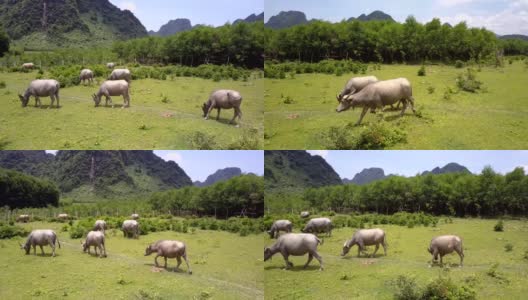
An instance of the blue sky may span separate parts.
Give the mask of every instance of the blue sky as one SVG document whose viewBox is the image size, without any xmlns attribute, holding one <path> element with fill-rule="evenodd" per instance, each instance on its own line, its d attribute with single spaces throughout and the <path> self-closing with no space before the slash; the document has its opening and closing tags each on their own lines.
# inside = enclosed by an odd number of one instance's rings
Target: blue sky
<svg viewBox="0 0 528 300">
<path fill-rule="evenodd" d="M 264 171 L 264 162 L 263 151 L 258 150 L 250 151 L 236 150 L 238 151 L 216 151 L 168 150 L 157 151 L 157 150 L 153 152 L 158 156 L 167 161 L 175 161 L 186 173 L 193 181 L 203 181 L 216 170 L 228 167 L 239 167 L 245 173 L 254 173 L 258 175 L 263 175 Z M 56 153 L 56 150 L 45 150 L 49 153 Z"/>
<path fill-rule="evenodd" d="M 313 0 L 265 0 L 265 21 L 282 11 L 293 10 L 299 10 L 305 12 L 308 19 L 322 19 L 335 22 L 352 17 L 356 17 L 363 13 L 368 14 L 375 10 L 381 10 L 390 15 L 398 22 L 403 22 L 408 15 L 413 15 L 421 22 L 427 22 L 437 16 L 444 22 L 448 22 L 453 25 L 464 20 L 472 27 L 485 27 L 499 34 L 528 34 L 528 0 L 397 0 L 370 0 L 366 1 L 332 0 L 323 1 Z"/>
<path fill-rule="evenodd" d="M 196 0 L 192 1 L 172 0 L 110 0 L 113 4 L 122 9 L 127 9 L 133 12 L 148 30 L 153 30 L 158 31 L 161 26 L 165 24 L 170 20 L 180 18 L 186 18 L 190 19 L 193 25 L 200 24 L 219 26 L 224 24 L 228 21 L 232 22 L 240 18 L 245 18 L 253 13 L 259 14 L 264 11 L 264 0 Z"/>
<path fill-rule="evenodd" d="M 455 162 L 465 166 L 473 173 L 480 173 L 486 165 L 491 165 L 494 170 L 503 174 L 512 171 L 515 167 L 522 166 L 528 173 L 528 151 L 433 151 L 386 151 L 341 151 L 313 150 L 309 152 L 313 155 L 320 155 L 327 161 L 342 178 L 347 178 L 352 179 L 354 175 L 365 168 L 376 167 L 384 168 L 385 174 L 397 174 L 407 176 L 413 176 L 420 172 L 432 169 L 437 166 L 442 167 L 448 163 Z"/>
</svg>

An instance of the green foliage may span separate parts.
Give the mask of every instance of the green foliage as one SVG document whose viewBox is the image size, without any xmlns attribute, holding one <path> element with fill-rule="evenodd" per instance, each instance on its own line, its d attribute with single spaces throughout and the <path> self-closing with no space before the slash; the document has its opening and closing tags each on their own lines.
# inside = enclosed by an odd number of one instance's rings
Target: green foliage
<svg viewBox="0 0 528 300">
<path fill-rule="evenodd" d="M 418 76 L 426 76 L 426 72 L 425 65 L 422 65 L 420 69 L 418 71 Z"/>
<path fill-rule="evenodd" d="M 273 61 L 267 62 L 264 66 L 265 77 L 268 78 L 284 79 L 286 73 L 291 74 L 317 73 L 332 74 L 339 76 L 349 72 L 356 74 L 360 73 L 364 74 L 368 70 L 368 65 L 363 63 L 350 60 L 322 60 L 317 63 L 293 62 L 278 63 Z"/>
<path fill-rule="evenodd" d="M 455 65 L 455 67 L 461 69 L 459 68 L 463 68 L 465 64 L 464 63 L 464 62 L 460 60 L 456 60 Z"/>
<path fill-rule="evenodd" d="M 476 91 L 481 89 L 482 83 L 476 79 L 475 71 L 473 69 L 469 68 L 468 68 L 466 73 L 460 74 L 458 75 L 456 80 L 457 86 L 459 89 L 465 91 L 475 93 Z"/>
<path fill-rule="evenodd" d="M 498 232 L 502 232 L 504 228 L 503 220 L 499 220 L 495 225 L 494 227 L 494 231 Z"/>
<path fill-rule="evenodd" d="M 354 133 L 354 128 L 351 124 L 341 127 L 330 127 L 326 133 L 322 137 L 326 142 L 325 147 L 328 149 L 338 150 L 353 149 L 372 150 L 377 149 L 383 149 L 399 143 L 406 143 L 406 133 L 401 129 L 395 127 L 391 127 L 382 121 L 364 126 L 356 133 Z"/>
<path fill-rule="evenodd" d="M 513 244 L 509 243 L 507 243 L 504 247 L 506 252 L 509 252 L 513 251 Z"/>
<path fill-rule="evenodd" d="M 216 148 L 216 144 L 214 136 L 211 135 L 207 133 L 204 133 L 199 131 L 194 133 L 189 137 L 190 143 L 191 148 L 197 150 L 211 150 Z"/>
<path fill-rule="evenodd" d="M 48 205 L 57 206 L 59 201 L 59 191 L 54 184 L 46 180 L 42 180 L 35 177 L 14 171 L 2 169 L 0 167 L 0 206 L 7 206 L 11 208 L 38 207 L 44 207 Z"/>
<path fill-rule="evenodd" d="M 440 277 L 431 281 L 425 288 L 422 294 L 421 299 L 427 300 L 430 299 L 462 300 L 471 300 L 476 299 L 476 291 L 471 287 L 467 285 L 463 284 L 457 285 L 451 278 L 443 276 Z"/>
<path fill-rule="evenodd" d="M 231 143 L 227 145 L 227 149 L 232 150 L 250 150 L 261 149 L 259 135 L 258 130 L 254 128 L 244 129 L 241 135 L 238 139 Z"/>
<path fill-rule="evenodd" d="M 6 84 L 5 81 L 0 81 L 0 89 L 5 89 L 6 88 Z"/>
<path fill-rule="evenodd" d="M 427 90 L 429 94 L 433 94 L 435 91 L 435 87 L 431 86 L 430 85 L 427 89 Z"/>
<path fill-rule="evenodd" d="M 284 100 L 283 101 L 284 104 L 294 104 L 295 102 L 290 96 L 286 96 Z"/>
<path fill-rule="evenodd" d="M 9 37 L 7 35 L 2 26 L 0 26 L 0 57 L 2 57 L 6 54 L 5 53 L 9 51 L 10 43 Z"/>
<path fill-rule="evenodd" d="M 248 78 L 251 74 L 251 71 L 231 65 L 223 65 L 204 64 L 194 67 L 180 65 L 164 66 L 145 66 L 131 67 L 130 69 L 134 80 L 144 79 L 148 78 L 160 80 L 170 80 L 171 78 L 182 77 L 196 77 L 206 79 L 211 79 L 216 82 L 228 79 L 238 80 L 242 77 Z"/>
<path fill-rule="evenodd" d="M 27 236 L 29 233 L 29 231 L 17 225 L 7 225 L 1 224 L 0 227 L 0 239 L 7 239 L 18 236 L 23 237 Z"/>
<path fill-rule="evenodd" d="M 397 289 L 393 296 L 395 300 L 420 300 L 421 298 L 419 288 L 414 279 L 406 276 L 401 275 L 397 277 L 394 283 Z"/>
</svg>

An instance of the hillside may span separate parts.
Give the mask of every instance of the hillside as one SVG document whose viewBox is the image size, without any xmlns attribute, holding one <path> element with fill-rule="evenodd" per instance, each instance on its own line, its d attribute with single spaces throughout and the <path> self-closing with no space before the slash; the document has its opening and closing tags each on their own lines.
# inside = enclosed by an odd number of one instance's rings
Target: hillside
<svg viewBox="0 0 528 300">
<path fill-rule="evenodd" d="M 255 22 L 263 22 L 264 20 L 264 13 L 263 11 L 260 15 L 252 14 L 244 19 L 238 19 L 233 22 L 233 24 L 236 24 L 242 22 L 250 23 Z"/>
<path fill-rule="evenodd" d="M 151 31 L 149 31 L 149 35 L 156 36 L 168 36 L 181 32 L 191 30 L 193 27 L 190 20 L 188 19 L 182 18 L 178 18 L 180 19 L 171 20 L 166 24 L 162 25 L 158 31 L 157 32 Z"/>
<path fill-rule="evenodd" d="M 347 179 L 343 179 L 343 183 L 346 184 L 355 184 L 360 185 L 367 184 L 374 181 L 386 178 L 385 174 L 383 169 L 379 168 L 365 168 L 367 169 L 363 169 L 360 173 L 358 173 L 354 176 L 352 180 Z"/>
<path fill-rule="evenodd" d="M 348 19 L 348 21 L 358 20 L 359 21 L 388 21 L 395 22 L 395 20 L 389 15 L 381 11 L 377 10 L 368 15 L 362 14 L 357 18 L 351 17 L 353 18 Z"/>
<path fill-rule="evenodd" d="M 194 186 L 203 187 L 209 186 L 212 185 L 217 182 L 221 181 L 225 181 L 231 178 L 242 175 L 242 172 L 240 168 L 234 167 L 229 167 L 231 168 L 226 168 L 217 170 L 216 172 L 208 176 L 204 182 L 197 181 L 193 182 Z"/>
<path fill-rule="evenodd" d="M 308 23 L 306 16 L 303 12 L 297 11 L 282 11 L 277 15 L 271 17 L 265 24 L 265 26 L 274 29 L 281 29 L 288 28 L 294 26 L 303 24 Z"/>
<path fill-rule="evenodd" d="M 43 151 L 0 151 L 0 167 L 11 169 L 48 179 L 56 183 L 62 193 L 70 197 L 90 199 L 94 197 L 117 197 L 135 194 L 152 192 L 192 185 L 190 178 L 176 163 L 171 161 L 167 162 L 158 157 L 151 151 L 59 151 L 56 156 L 47 154 Z"/>
<path fill-rule="evenodd" d="M 442 167 L 437 167 L 430 171 L 426 171 L 421 174 L 424 175 L 431 174 L 435 175 L 447 173 L 453 173 L 458 172 L 467 173 L 471 173 L 466 167 L 456 163 L 449 163 Z"/>
<path fill-rule="evenodd" d="M 517 39 L 525 41 L 528 41 L 528 36 L 519 34 L 513 34 L 509 35 L 497 36 L 500 37 L 498 38 L 504 40 L 513 39 Z"/>
<path fill-rule="evenodd" d="M 342 183 L 340 177 L 328 163 L 321 157 L 317 155 L 313 156 L 305 151 L 265 151 L 265 183 L 266 189 L 289 188 L 294 188 L 319 187 L 329 185 L 338 185 Z"/>
<path fill-rule="evenodd" d="M 72 46 L 76 47 L 89 46 L 108 45 L 115 41 L 147 36 L 146 29 L 136 17 L 128 10 L 121 10 L 106 0 L 21 0 L 17 1 L 7 0 L 0 0 L 0 22 L 5 28 L 14 43 L 32 49 L 49 49 Z"/>
</svg>

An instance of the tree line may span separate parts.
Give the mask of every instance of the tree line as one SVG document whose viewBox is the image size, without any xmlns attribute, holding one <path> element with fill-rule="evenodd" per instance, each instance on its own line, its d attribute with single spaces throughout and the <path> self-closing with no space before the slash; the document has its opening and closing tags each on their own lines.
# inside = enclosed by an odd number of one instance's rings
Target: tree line
<svg viewBox="0 0 528 300">
<path fill-rule="evenodd" d="M 316 62 L 326 59 L 350 59 L 368 62 L 381 62 L 385 63 L 434 61 L 450 63 L 457 60 L 466 61 L 473 60 L 477 62 L 494 59 L 500 49 L 501 43 L 494 33 L 483 28 L 469 28 L 465 22 L 452 26 L 446 23 L 442 24 L 440 20 L 436 18 L 425 24 L 418 23 L 413 16 L 409 16 L 404 23 L 400 23 L 385 21 L 374 21 L 366 22 L 356 21 L 333 23 L 322 21 L 316 21 L 306 24 L 280 30 L 265 29 L 266 46 L 265 51 L 266 59 L 273 59 L 281 61 L 292 60 L 307 62 Z M 514 50 L 508 47 L 508 54 L 519 54 Z"/>
<path fill-rule="evenodd" d="M 392 176 L 386 179 L 360 186 L 351 184 L 307 189 L 292 196 L 286 195 L 272 195 L 269 199 L 275 202 L 286 197 L 292 197 L 303 204 L 297 203 L 292 205 L 296 209 L 300 209 L 300 205 L 318 210 L 347 211 L 356 211 L 362 213 L 374 212 L 384 214 L 392 214 L 398 212 L 421 212 L 434 215 L 473 216 L 528 215 L 528 178 L 523 169 L 519 167 L 504 175 L 497 173 L 490 167 L 485 167 L 480 175 L 464 173 L 452 173 L 437 175 L 432 174 L 410 177 Z"/>
<path fill-rule="evenodd" d="M 224 181 L 218 182 L 213 185 L 201 188 L 194 186 L 154 193 L 149 200 L 154 210 L 161 211 L 169 214 L 178 215 L 184 215 L 189 214 L 214 216 L 220 218 L 243 215 L 255 217 L 262 216 L 264 203 L 264 182 L 263 178 L 255 175 L 243 175 Z"/>
<path fill-rule="evenodd" d="M 37 207 L 45 207 L 49 205 L 57 206 L 59 202 L 59 190 L 54 184 L 48 181 L 39 179 L 35 177 L 26 175 L 22 173 L 10 170 L 0 169 L 0 206 L 6 206 L 12 209 L 16 208 Z"/>
<path fill-rule="evenodd" d="M 200 26 L 188 31 L 183 32 L 167 37 L 150 37 L 117 42 L 113 46 L 113 50 L 121 59 L 148 64 L 158 63 L 163 64 L 175 64 L 193 66 L 204 64 L 230 64 L 247 68 L 262 68 L 264 61 L 263 53 L 264 49 L 264 26 L 262 22 L 246 23 L 242 22 L 233 25 L 229 24 L 219 27 Z"/>
</svg>

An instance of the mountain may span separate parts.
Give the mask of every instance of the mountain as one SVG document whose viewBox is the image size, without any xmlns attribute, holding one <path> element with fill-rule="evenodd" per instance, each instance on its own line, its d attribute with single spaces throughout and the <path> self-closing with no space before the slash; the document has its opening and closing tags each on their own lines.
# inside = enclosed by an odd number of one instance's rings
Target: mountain
<svg viewBox="0 0 528 300">
<path fill-rule="evenodd" d="M 383 169 L 379 168 L 366 168 L 368 169 L 364 169 L 359 173 L 358 173 L 354 176 L 352 180 L 347 179 L 343 179 L 343 183 L 346 184 L 353 184 L 362 185 L 367 184 L 374 181 L 386 178 L 385 174 Z"/>
<path fill-rule="evenodd" d="M 456 163 L 449 163 L 442 168 L 438 167 L 437 167 L 430 171 L 426 171 L 421 174 L 422 175 L 433 174 L 435 175 L 447 173 L 453 173 L 460 172 L 467 173 L 471 173 L 466 167 Z"/>
<path fill-rule="evenodd" d="M 395 20 L 389 15 L 381 11 L 377 10 L 368 15 L 362 14 L 357 18 L 351 17 L 353 18 L 348 19 L 348 21 L 358 20 L 359 21 L 388 21 L 395 22 Z"/>
<path fill-rule="evenodd" d="M 109 45 L 115 41 L 147 36 L 145 28 L 132 12 L 119 9 L 107 0 L 0 0 L 0 22 L 12 40 L 17 44 L 33 49 L 48 49 L 72 46 L 90 46 Z"/>
<path fill-rule="evenodd" d="M 295 188 L 318 187 L 330 185 L 338 185 L 342 183 L 340 177 L 334 170 L 322 157 L 317 155 L 313 156 L 305 151 L 265 151 L 265 181 L 266 189 L 285 188 Z"/>
<path fill-rule="evenodd" d="M 230 178 L 242 175 L 242 172 L 240 168 L 234 167 L 229 167 L 231 168 L 226 168 L 217 170 L 216 172 L 208 176 L 204 182 L 196 181 L 193 183 L 195 186 L 202 187 L 208 186 L 220 181 L 224 181 L 230 179 Z"/>
<path fill-rule="evenodd" d="M 521 40 L 528 41 L 528 36 L 519 34 L 510 34 L 512 35 L 508 35 L 498 36 L 498 38 L 503 40 L 512 39 L 517 39 Z"/>
<path fill-rule="evenodd" d="M 244 19 L 238 19 L 233 22 L 233 24 L 236 24 L 242 22 L 248 23 L 259 22 L 263 22 L 264 20 L 264 12 L 262 12 L 262 13 L 258 15 L 252 14 L 246 18 Z"/>
<path fill-rule="evenodd" d="M 41 151 L 0 151 L 0 167 L 16 170 L 27 174 L 47 179 L 57 184 L 62 193 L 76 198 L 111 197 L 118 197 L 159 191 L 193 185 L 191 180 L 184 171 L 173 161 L 166 162 L 151 151 L 60 151 L 54 156 Z"/>
<path fill-rule="evenodd" d="M 308 23 L 306 16 L 303 12 L 297 11 L 282 11 L 277 15 L 271 17 L 265 24 L 265 26 L 274 29 L 281 29 L 288 28 L 294 26 Z"/>
<path fill-rule="evenodd" d="M 160 27 L 159 32 L 149 31 L 149 35 L 161 36 L 163 37 L 173 35 L 180 32 L 191 30 L 193 27 L 190 20 L 188 19 L 183 18 L 179 18 L 179 19 L 172 20 L 170 21 L 166 24 Z"/>
</svg>

